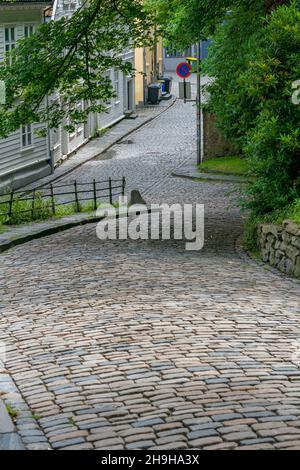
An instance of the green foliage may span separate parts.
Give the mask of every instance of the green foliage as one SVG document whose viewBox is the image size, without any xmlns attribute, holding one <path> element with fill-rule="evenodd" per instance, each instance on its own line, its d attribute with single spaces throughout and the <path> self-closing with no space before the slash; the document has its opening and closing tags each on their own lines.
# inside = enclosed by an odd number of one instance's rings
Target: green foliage
<svg viewBox="0 0 300 470">
<path fill-rule="evenodd" d="M 249 55 L 253 55 L 261 36 L 264 22 L 262 4 L 261 0 L 255 0 L 249 5 L 243 5 L 236 9 L 218 26 L 208 58 L 204 66 L 204 72 L 216 79 L 208 89 L 211 95 L 210 108 L 217 116 L 217 124 L 226 136 L 240 146 L 244 140 L 256 116 L 256 109 L 259 105 L 259 100 L 251 98 L 244 92 L 245 82 L 244 75 L 249 63 Z"/>
<path fill-rule="evenodd" d="M 0 204 L 0 229 L 7 225 L 16 225 L 45 220 L 55 217 L 56 218 L 60 218 L 72 215 L 78 213 L 78 212 L 87 213 L 95 212 L 94 200 L 79 202 L 79 206 L 75 202 L 62 204 L 55 200 L 55 214 L 53 214 L 52 201 L 50 197 L 43 197 L 42 192 L 36 192 L 35 196 L 34 209 L 30 198 L 33 194 L 28 195 L 28 200 L 24 200 L 21 196 L 14 198 L 12 206 L 12 215 L 10 218 L 7 214 L 9 211 L 9 196 L 3 196 L 0 200 L 4 204 Z M 98 200 L 97 204 L 97 208 L 111 206 Z M 118 207 L 118 203 L 113 203 L 114 207 Z"/>
<path fill-rule="evenodd" d="M 215 28 L 216 24 L 224 18 L 227 10 L 234 4 L 239 3 L 239 0 L 219 0 L 215 2 L 208 0 L 145 0 L 146 9 L 155 15 L 156 21 L 160 28 L 166 41 L 176 48 L 184 50 L 192 44 L 211 35 Z"/>
<path fill-rule="evenodd" d="M 18 417 L 20 413 L 21 412 L 17 409 L 13 407 L 9 404 L 6 404 L 6 409 L 9 415 L 14 422 L 15 422 Z"/>
<path fill-rule="evenodd" d="M 251 170 L 258 178 L 249 188 L 248 196 L 244 202 L 256 215 L 271 213 L 285 207 L 300 195 L 300 106 L 295 106 L 291 100 L 293 82 L 300 78 L 300 12 L 298 2 L 292 2 L 287 6 L 281 6 L 266 17 L 262 15 L 262 1 L 251 2 L 251 9 L 239 6 L 218 29 L 206 67 L 206 72 L 216 77 L 216 81 L 210 88 L 211 95 L 210 108 L 217 116 L 217 122 L 224 134 L 239 145 L 249 162 Z"/>
<path fill-rule="evenodd" d="M 284 215 L 284 219 L 288 219 L 293 221 L 298 224 L 300 224 L 300 199 L 296 199 L 293 204 L 287 209 L 285 214 Z"/>
<path fill-rule="evenodd" d="M 37 192 L 35 196 L 34 209 L 32 205 L 32 200 L 22 200 L 20 196 L 14 198 L 12 206 L 12 216 L 10 217 L 7 215 L 1 215 L 9 212 L 9 197 L 6 196 L 3 200 L 7 204 L 1 204 L 0 207 L 0 223 L 7 224 L 17 224 L 40 220 L 45 220 L 51 216 L 51 200 L 43 198 L 41 193 Z"/>
<path fill-rule="evenodd" d="M 258 248 L 258 234 L 257 229 L 258 225 L 262 222 L 261 218 L 252 215 L 247 219 L 244 230 L 243 239 L 243 243 L 246 249 L 252 252 L 256 252 Z"/>
<path fill-rule="evenodd" d="M 144 4 L 148 11 L 155 15 L 155 19 L 161 30 L 166 41 L 171 44 L 174 48 L 184 50 L 192 44 L 200 40 L 211 37 L 215 33 L 217 26 L 226 19 L 228 12 L 232 12 L 240 9 L 245 11 L 249 10 L 249 27 L 253 8 L 258 7 L 263 17 L 283 3 L 289 3 L 289 0 L 252 0 L 251 2 L 244 0 L 220 0 L 213 2 L 209 0 L 144 0 Z"/>
<path fill-rule="evenodd" d="M 131 62 L 123 62 L 121 55 L 125 50 L 149 43 L 153 40 L 149 32 L 152 25 L 152 16 L 145 12 L 140 0 L 90 0 L 77 10 L 71 18 L 64 18 L 41 25 L 31 37 L 23 39 L 0 66 L 0 80 L 4 80 L 6 85 L 6 106 L 0 106 L 0 137 L 4 137 L 24 124 L 35 122 L 48 123 L 51 128 L 56 128 L 65 119 L 66 130 L 73 131 L 75 125 L 86 121 L 90 112 L 105 112 L 108 103 L 115 95 L 111 82 L 106 73 L 111 67 L 120 70 L 127 74 L 134 74 Z M 77 106 L 81 102 L 85 102 L 85 110 Z M 48 95 L 51 99 L 45 100 Z"/>
<path fill-rule="evenodd" d="M 265 223 L 270 223 L 278 225 L 282 225 L 285 220 L 290 220 L 300 225 L 300 199 L 296 199 L 292 204 L 281 209 L 278 209 L 270 213 L 264 215 L 252 213 L 248 219 L 245 226 L 244 235 L 244 243 L 247 249 L 253 252 L 257 251 L 257 243 L 258 241 L 257 236 L 258 234 L 257 229 L 257 225 Z"/>
<path fill-rule="evenodd" d="M 291 101 L 293 82 L 300 79 L 300 0 L 254 0 L 250 3 L 243 0 L 214 2 L 195 0 L 147 0 L 148 5 L 154 12 L 168 39 L 175 47 L 184 48 L 192 43 L 213 33 L 213 42 L 208 59 L 204 65 L 204 72 L 216 79 L 209 88 L 211 96 L 209 108 L 217 117 L 217 124 L 223 133 L 240 148 L 242 153 L 247 157 L 251 171 L 257 178 L 253 185 L 249 186 L 249 192 L 243 204 L 258 215 L 271 213 L 281 210 L 300 195 L 300 106 L 295 106 Z"/>
<path fill-rule="evenodd" d="M 300 8 L 294 3 L 289 6 L 281 7 L 274 12 L 268 21 L 259 47 L 245 74 L 245 83 L 244 92 L 250 99 L 259 100 L 259 104 L 253 128 L 248 134 L 248 138 L 244 147 L 249 159 L 251 166 L 259 177 L 257 183 L 251 186 L 249 207 L 258 213 L 266 213 L 280 209 L 291 202 L 300 195 L 300 107 L 291 102 L 292 83 L 300 77 L 300 62 L 299 58 L 300 42 Z"/>
</svg>

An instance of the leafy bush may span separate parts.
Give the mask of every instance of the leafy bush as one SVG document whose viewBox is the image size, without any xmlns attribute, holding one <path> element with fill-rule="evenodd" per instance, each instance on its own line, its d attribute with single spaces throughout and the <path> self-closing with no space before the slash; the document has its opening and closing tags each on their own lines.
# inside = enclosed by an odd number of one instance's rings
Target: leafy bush
<svg viewBox="0 0 300 470">
<path fill-rule="evenodd" d="M 264 215 L 257 215 L 254 213 L 251 214 L 247 221 L 245 226 L 244 237 L 244 243 L 246 247 L 250 250 L 255 252 L 257 249 L 257 228 L 258 224 L 269 223 L 280 225 L 286 220 L 291 220 L 296 223 L 300 225 L 300 199 L 296 199 L 292 204 L 282 209 L 276 210 L 271 213 Z"/>
<path fill-rule="evenodd" d="M 297 223 L 298 224 L 300 224 L 300 199 L 297 199 L 289 208 L 286 213 L 285 216 L 286 219 L 289 219 Z"/>
<path fill-rule="evenodd" d="M 248 12 L 243 4 L 235 9 L 224 23 L 219 28 L 205 70 L 218 79 L 210 88 L 211 96 L 210 108 L 216 113 L 218 124 L 227 137 L 238 143 L 249 161 L 251 170 L 258 178 L 250 187 L 244 204 L 252 209 L 254 215 L 268 214 L 282 209 L 300 196 L 300 106 L 296 106 L 291 102 L 292 90 L 292 83 L 300 78 L 300 10 L 298 1 L 293 1 L 289 4 L 278 8 L 266 18 L 261 13 L 262 1 L 253 1 Z"/>
</svg>

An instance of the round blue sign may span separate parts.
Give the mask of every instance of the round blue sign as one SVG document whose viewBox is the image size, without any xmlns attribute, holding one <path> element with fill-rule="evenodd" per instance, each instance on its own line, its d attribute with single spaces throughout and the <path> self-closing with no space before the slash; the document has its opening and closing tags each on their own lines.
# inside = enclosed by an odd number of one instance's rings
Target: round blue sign
<svg viewBox="0 0 300 470">
<path fill-rule="evenodd" d="M 181 78 L 189 78 L 192 72 L 192 66 L 187 62 L 181 62 L 177 67 L 176 71 L 177 75 Z"/>
</svg>

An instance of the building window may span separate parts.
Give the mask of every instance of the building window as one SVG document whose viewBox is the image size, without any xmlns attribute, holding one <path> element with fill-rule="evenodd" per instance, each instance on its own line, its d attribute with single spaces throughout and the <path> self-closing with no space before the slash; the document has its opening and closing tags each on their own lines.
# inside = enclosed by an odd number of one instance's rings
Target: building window
<svg viewBox="0 0 300 470">
<path fill-rule="evenodd" d="M 24 148 L 32 146 L 33 140 L 32 126 L 30 123 L 29 125 L 23 126 L 21 128 L 21 140 L 22 148 Z"/>
<path fill-rule="evenodd" d="M 35 26 L 33 25 L 27 25 L 25 26 L 24 27 L 24 37 L 27 38 L 28 38 L 34 34 L 35 30 Z"/>
<path fill-rule="evenodd" d="M 118 69 L 114 69 L 114 88 L 116 95 L 115 99 L 117 103 L 120 101 L 119 95 L 120 91 L 120 74 Z"/>
<path fill-rule="evenodd" d="M 188 57 L 192 55 L 192 48 L 187 49 L 189 50 L 184 51 L 176 50 L 171 47 L 166 47 L 165 52 L 165 57 L 168 58 L 183 58 Z"/>
<path fill-rule="evenodd" d="M 5 51 L 6 55 L 8 55 L 15 49 L 16 45 L 16 41 L 15 28 L 13 27 L 5 27 Z M 10 56 L 10 64 L 12 59 Z"/>
</svg>

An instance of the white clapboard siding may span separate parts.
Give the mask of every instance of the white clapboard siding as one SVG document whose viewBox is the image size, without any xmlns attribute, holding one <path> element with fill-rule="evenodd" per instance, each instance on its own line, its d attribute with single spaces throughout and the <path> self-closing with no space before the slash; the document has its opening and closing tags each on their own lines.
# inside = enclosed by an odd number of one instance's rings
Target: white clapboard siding
<svg viewBox="0 0 300 470">
<path fill-rule="evenodd" d="M 124 117 L 124 88 L 123 84 L 124 82 L 124 74 L 119 71 L 119 92 L 117 97 L 111 99 L 110 104 L 107 104 L 107 111 L 98 115 L 98 128 L 101 129 L 108 127 L 112 125 L 116 122 Z M 114 72 L 111 68 L 107 73 L 112 82 L 113 87 L 114 85 Z"/>
<path fill-rule="evenodd" d="M 55 163 L 57 163 L 63 158 L 73 152 L 80 146 L 99 129 L 110 127 L 124 117 L 124 113 L 127 109 L 128 99 L 127 94 L 127 83 L 131 79 L 119 71 L 119 76 L 118 97 L 112 99 L 106 113 L 91 115 L 87 124 L 83 126 L 78 126 L 76 133 L 68 134 L 62 125 L 55 136 L 52 130 L 50 136 L 51 147 Z M 27 149 L 21 149 L 21 132 L 18 130 L 5 139 L 0 139 L 0 187 L 1 185 L 1 180 L 12 179 L 24 169 L 24 173 L 33 168 L 46 166 L 49 162 L 49 158 L 48 139 L 34 136 L 33 145 Z M 15 27 L 15 42 L 24 37 L 24 25 L 36 25 L 37 28 L 42 20 L 42 10 L 38 11 L 38 7 L 34 10 L 15 10 L 13 3 L 9 12 L 5 13 L 5 20 L 0 10 L 0 62 L 5 56 L 5 27 Z M 82 4 L 82 0 L 55 0 L 53 8 L 53 21 L 58 20 L 64 16 L 70 17 L 78 8 Z M 125 61 L 131 61 L 134 65 L 134 49 L 129 49 L 124 52 L 122 56 Z M 113 70 L 108 71 L 114 86 L 115 75 Z"/>
<path fill-rule="evenodd" d="M 56 0 L 54 1 L 53 10 L 53 20 L 57 20 L 63 17 L 71 17 L 74 12 L 83 4 L 83 0 Z"/>
<path fill-rule="evenodd" d="M 22 148 L 21 141 L 21 128 L 4 139 L 0 139 L 0 180 L 9 180 L 13 181 L 16 174 L 20 175 L 24 170 L 24 173 L 30 171 L 30 168 L 37 168 L 47 164 L 48 157 L 47 139 L 43 137 L 39 137 L 34 134 L 34 130 L 41 126 L 36 125 L 31 126 L 33 130 L 32 137 L 33 141 L 31 146 L 27 148 Z M 15 40 L 16 42 L 24 37 L 24 27 L 30 25 L 38 27 L 41 22 L 37 22 L 37 14 L 33 11 L 33 18 L 32 22 L 28 11 L 25 22 L 23 19 L 22 11 L 17 10 L 6 19 L 0 13 L 0 62 L 5 58 L 5 27 L 15 28 Z M 14 22 L 11 21 L 14 17 Z"/>
<path fill-rule="evenodd" d="M 8 175 L 24 168 L 28 168 L 29 165 L 34 165 L 38 163 L 45 162 L 48 160 L 47 142 L 45 138 L 39 137 L 33 134 L 33 145 L 26 149 L 21 149 L 21 131 L 18 130 L 5 139 L 0 139 L 0 177 Z M 35 125 L 33 126 L 33 130 L 39 127 Z"/>
<path fill-rule="evenodd" d="M 99 114 L 98 115 L 96 120 L 98 129 L 106 128 L 121 120 L 124 116 L 126 98 L 124 95 L 124 91 L 126 78 L 121 71 L 119 74 L 119 97 L 112 99 L 111 103 L 107 108 L 107 112 Z M 82 0 L 55 0 L 53 11 L 53 19 L 56 20 L 64 16 L 69 17 L 83 4 Z M 69 152 L 73 151 L 74 149 L 82 144 L 87 136 L 83 132 L 80 136 L 72 137 L 69 136 L 69 143 L 68 141 Z M 127 49 L 122 56 L 125 61 L 129 61 L 134 65 L 134 49 Z M 114 77 L 113 70 L 109 70 L 108 72 L 113 84 L 114 82 Z M 90 135 L 96 130 L 93 126 L 90 126 Z"/>
</svg>

